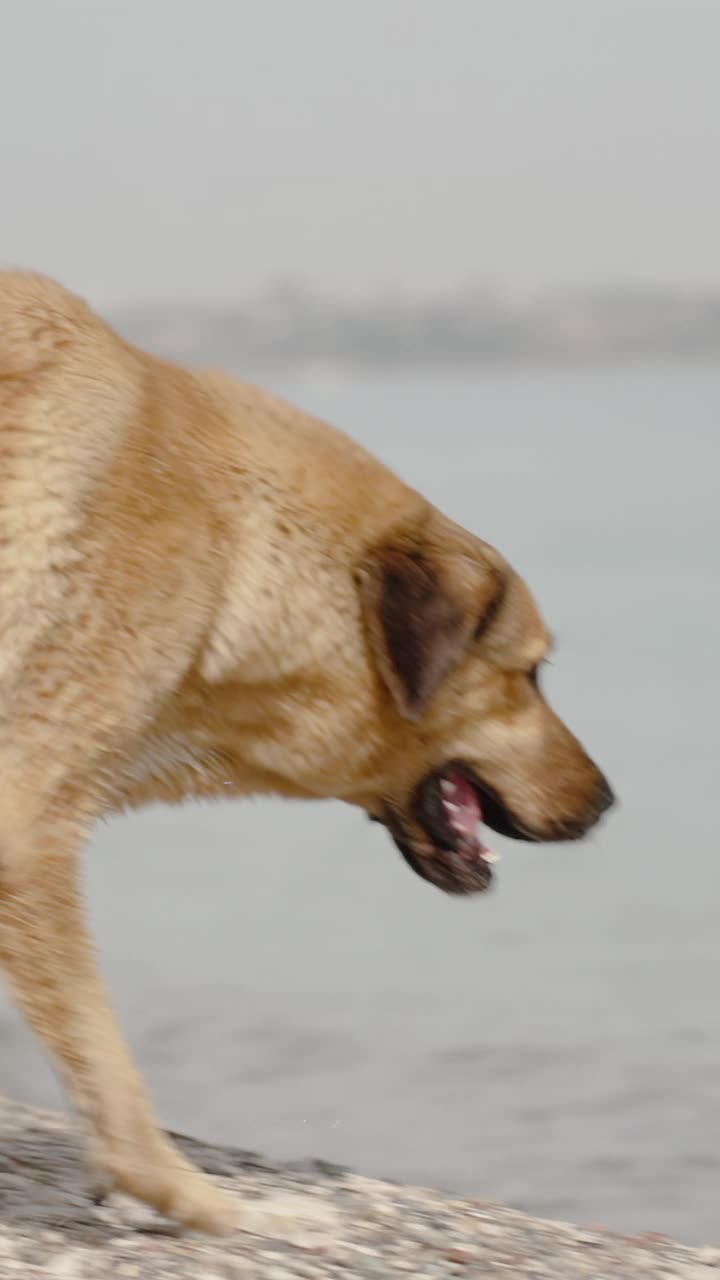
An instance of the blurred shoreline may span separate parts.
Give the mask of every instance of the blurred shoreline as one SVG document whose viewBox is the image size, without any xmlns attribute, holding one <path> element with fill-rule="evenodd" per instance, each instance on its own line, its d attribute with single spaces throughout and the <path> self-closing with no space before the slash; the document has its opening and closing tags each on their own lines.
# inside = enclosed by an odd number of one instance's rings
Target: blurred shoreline
<svg viewBox="0 0 720 1280">
<path fill-rule="evenodd" d="M 169 358 L 205 363 L 211 361 L 233 366 L 241 356 L 245 368 L 307 370 L 340 376 L 353 371 L 432 370 L 459 371 L 480 368 L 537 367 L 566 368 L 635 363 L 720 364 L 720 294 L 650 288 L 617 288 L 529 293 L 474 289 L 458 294 L 412 297 L 396 293 L 343 299 L 284 285 L 231 304 L 174 303 L 141 303 L 110 309 L 110 319 L 128 339 Z"/>
</svg>

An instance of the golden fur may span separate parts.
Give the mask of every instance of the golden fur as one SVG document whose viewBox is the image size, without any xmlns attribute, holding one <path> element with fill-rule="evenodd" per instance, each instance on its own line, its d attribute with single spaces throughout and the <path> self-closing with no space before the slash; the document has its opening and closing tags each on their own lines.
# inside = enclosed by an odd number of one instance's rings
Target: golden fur
<svg viewBox="0 0 720 1280">
<path fill-rule="evenodd" d="M 265 792 L 301 797 L 338 797 L 385 821 L 414 868 L 452 893 L 484 888 L 427 835 L 413 799 L 419 780 L 451 759 L 466 762 L 510 814 L 515 834 L 539 840 L 580 835 L 610 802 L 600 773 L 540 695 L 533 675 L 549 640 L 528 590 L 496 551 L 456 526 L 348 438 L 258 389 L 218 374 L 197 374 L 150 357 L 123 341 L 81 301 L 43 277 L 0 272 L 0 773 L 4 782 L 0 847 L 0 961 L 22 1010 L 52 1056 L 90 1130 L 93 1160 L 111 1183 L 192 1227 L 220 1231 L 243 1216 L 179 1156 L 157 1125 L 99 978 L 83 915 L 80 858 L 86 834 L 100 815 L 151 801 Z"/>
</svg>

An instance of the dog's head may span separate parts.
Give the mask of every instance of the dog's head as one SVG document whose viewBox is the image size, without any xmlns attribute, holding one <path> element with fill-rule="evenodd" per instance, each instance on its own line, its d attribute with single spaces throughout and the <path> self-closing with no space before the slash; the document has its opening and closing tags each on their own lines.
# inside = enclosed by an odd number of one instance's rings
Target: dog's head
<svg viewBox="0 0 720 1280">
<path fill-rule="evenodd" d="M 378 791 L 359 800 L 371 816 L 385 824 L 411 869 L 448 893 L 465 894 L 485 890 L 492 880 L 492 855 L 483 842 L 483 823 L 503 835 L 530 841 L 562 841 L 578 838 L 590 829 L 614 801 L 608 782 L 574 736 L 550 708 L 542 692 L 541 672 L 551 640 L 526 585 L 492 548 L 434 512 L 425 527 L 393 533 L 368 553 L 357 573 L 368 646 L 392 726 L 385 773 Z"/>
</svg>

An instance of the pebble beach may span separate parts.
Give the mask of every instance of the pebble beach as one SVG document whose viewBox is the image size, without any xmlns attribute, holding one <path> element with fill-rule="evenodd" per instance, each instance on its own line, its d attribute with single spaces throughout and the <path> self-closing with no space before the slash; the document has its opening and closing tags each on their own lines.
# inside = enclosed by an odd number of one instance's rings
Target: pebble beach
<svg viewBox="0 0 720 1280">
<path fill-rule="evenodd" d="M 342 1277 L 378 1280 L 397 1275 L 417 1280 L 462 1276 L 469 1280 L 489 1280 L 493 1277 L 550 1277 L 554 1280 L 636 1280 L 641 1277 L 687 1280 L 720 1280 L 720 1247 L 687 1248 L 661 1235 L 626 1237 L 606 1231 L 599 1224 L 580 1226 L 544 1221 L 488 1202 L 454 1198 L 442 1192 L 369 1179 L 317 1160 L 281 1164 L 250 1153 L 173 1135 L 186 1153 L 226 1190 L 256 1208 L 263 1235 L 240 1232 L 228 1239 L 210 1239 L 179 1232 L 122 1196 L 96 1206 L 88 1194 L 89 1178 L 75 1130 L 66 1117 L 0 1100 L 0 1278 L 63 1277 L 67 1280 L 103 1280 L 110 1277 L 143 1280 L 232 1280 L 243 1277 L 271 1280 Z"/>
</svg>

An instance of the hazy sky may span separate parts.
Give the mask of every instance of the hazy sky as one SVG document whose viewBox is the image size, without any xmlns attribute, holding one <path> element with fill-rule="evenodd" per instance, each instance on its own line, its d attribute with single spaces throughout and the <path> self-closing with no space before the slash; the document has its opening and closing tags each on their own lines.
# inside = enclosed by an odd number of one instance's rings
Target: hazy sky
<svg viewBox="0 0 720 1280">
<path fill-rule="evenodd" d="M 48 270 L 101 303 L 139 297 L 229 297 L 286 278 L 338 291 L 401 286 L 413 291 L 490 281 L 521 286 L 612 279 L 720 285 L 720 0 L 0 0 L 0 261 Z"/>
</svg>

